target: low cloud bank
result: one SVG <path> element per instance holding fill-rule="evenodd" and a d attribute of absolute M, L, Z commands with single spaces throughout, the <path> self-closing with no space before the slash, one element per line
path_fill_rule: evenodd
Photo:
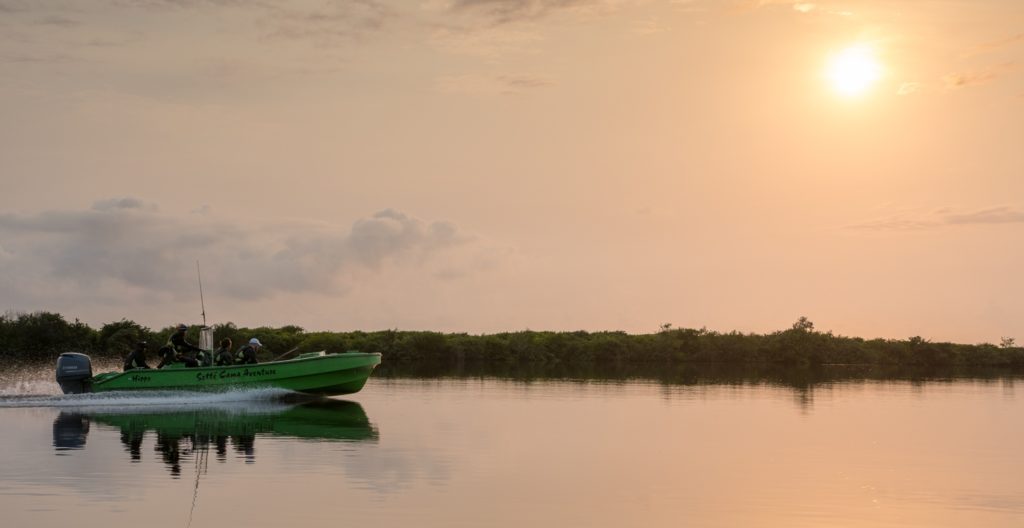
<path fill-rule="evenodd" d="M 426 278 L 442 270 L 472 268 L 478 243 L 450 222 L 421 220 L 392 209 L 380 211 L 345 227 L 308 221 L 271 224 L 245 224 L 211 214 L 171 214 L 135 198 L 118 198 L 96 202 L 89 210 L 53 211 L 22 215 L 0 213 L 0 296 L 9 299 L 43 299 L 58 295 L 102 297 L 112 291 L 131 292 L 157 299 L 178 299 L 194 296 L 196 287 L 195 262 L 201 260 L 205 282 L 227 298 L 250 300 L 269 298 L 279 293 L 340 295 L 355 286 L 362 275 L 383 273 L 391 267 L 422 268 Z"/>
<path fill-rule="evenodd" d="M 996 206 L 973 211 L 960 212 L 949 209 L 941 209 L 927 213 L 901 214 L 851 225 L 850 229 L 874 231 L 899 231 L 933 229 L 954 226 L 1024 223 L 1024 209 L 1006 206 Z"/>

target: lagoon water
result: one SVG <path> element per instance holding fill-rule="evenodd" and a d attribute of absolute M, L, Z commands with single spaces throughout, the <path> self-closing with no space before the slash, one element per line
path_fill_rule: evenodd
<path fill-rule="evenodd" d="M 344 399 L 296 401 L 272 390 L 195 396 L 177 394 L 56 396 L 57 387 L 47 380 L 0 380 L 0 524 L 13 527 L 214 526 L 551 527 L 812 527 L 1024 527 L 1024 381 L 1013 377 L 919 381 L 845 379 L 796 387 L 767 381 L 669 383 L 640 380 L 512 380 L 489 377 L 420 379 L 373 377 L 363 392 Z"/>

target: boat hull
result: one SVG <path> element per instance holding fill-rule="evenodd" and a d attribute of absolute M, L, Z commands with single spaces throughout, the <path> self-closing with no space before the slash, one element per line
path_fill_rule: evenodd
<path fill-rule="evenodd" d="M 255 388 L 277 388 L 310 394 L 333 395 L 351 394 L 360 391 L 375 367 L 380 364 L 381 354 L 352 352 L 341 354 L 327 354 L 251 365 L 187 368 L 175 365 L 161 369 L 137 369 L 119 373 L 100 374 L 91 379 L 91 392 L 157 390 L 220 391 Z"/>

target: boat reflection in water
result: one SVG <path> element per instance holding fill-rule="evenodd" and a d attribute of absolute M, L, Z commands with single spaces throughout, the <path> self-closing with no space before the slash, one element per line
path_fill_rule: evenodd
<path fill-rule="evenodd" d="M 255 445 L 258 437 L 282 437 L 291 439 L 315 441 L 377 442 L 378 433 L 359 403 L 327 399 L 294 405 L 269 402 L 193 407 L 183 411 L 178 407 L 135 407 L 62 411 L 53 424 L 53 444 L 58 453 L 85 448 L 91 425 L 100 430 L 107 428 L 120 429 L 120 441 L 134 464 L 144 459 L 144 440 L 153 436 L 155 452 L 175 478 L 181 477 L 182 463 L 194 463 L 204 470 L 211 452 L 221 464 L 227 461 L 229 452 L 248 463 L 255 461 Z"/>

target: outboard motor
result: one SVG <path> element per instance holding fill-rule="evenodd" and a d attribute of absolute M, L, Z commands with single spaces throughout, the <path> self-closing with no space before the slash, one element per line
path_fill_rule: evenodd
<path fill-rule="evenodd" d="M 92 376 L 91 363 L 89 356 L 80 353 L 72 352 L 67 352 L 60 355 L 57 362 L 56 373 L 56 380 L 60 386 L 64 394 L 78 394 L 87 392 L 91 392 L 91 381 Z"/>

